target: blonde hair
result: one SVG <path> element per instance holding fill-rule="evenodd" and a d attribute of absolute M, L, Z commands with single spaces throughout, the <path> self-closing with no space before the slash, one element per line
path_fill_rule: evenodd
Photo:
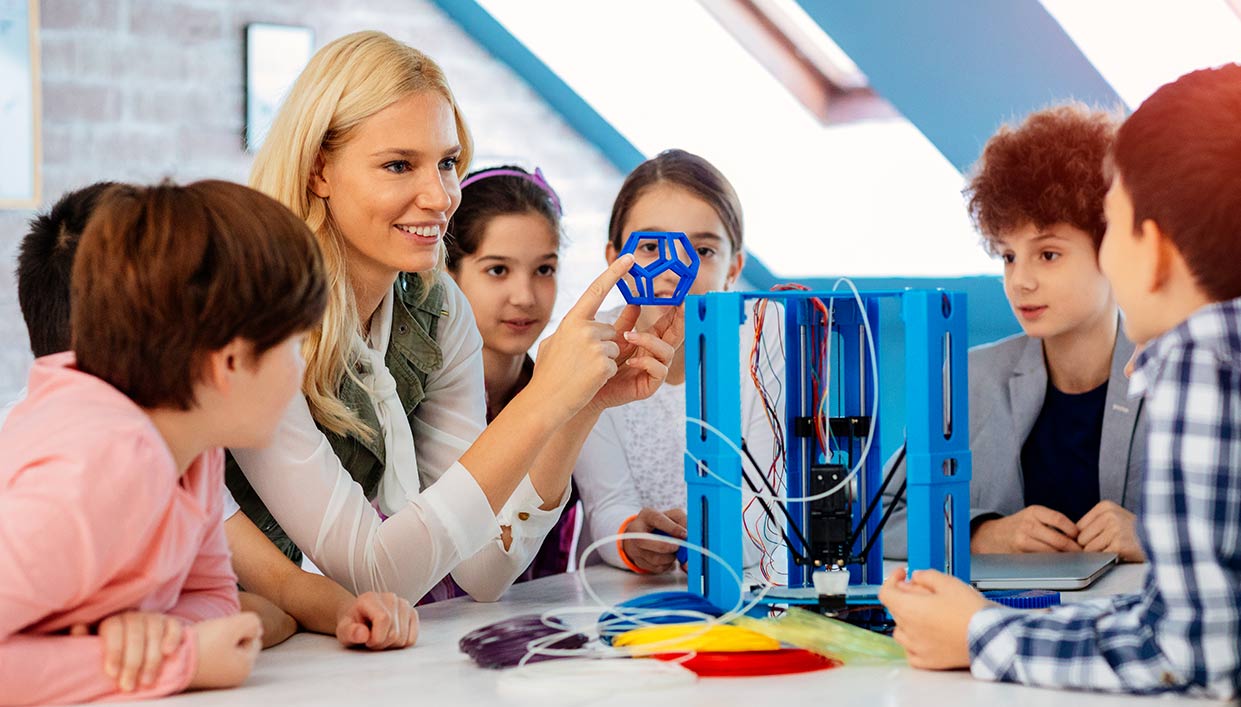
<path fill-rule="evenodd" d="M 302 387 L 314 419 L 322 426 L 338 434 L 353 433 L 369 440 L 372 434 L 338 395 L 345 376 L 357 377 L 353 370 L 360 357 L 352 342 L 359 327 L 359 316 L 348 278 L 348 266 L 343 236 L 332 218 L 326 200 L 311 191 L 310 180 L 322 158 L 346 144 L 363 121 L 410 94 L 433 90 L 451 103 L 462 150 L 456 171 L 459 177 L 467 173 L 473 147 L 469 131 L 441 68 L 425 54 L 377 30 L 348 34 L 320 48 L 297 79 L 276 116 L 253 164 L 250 186 L 275 198 L 303 218 L 322 248 L 329 287 L 328 307 L 321 324 L 310 333 L 305 344 L 306 374 Z M 429 286 L 445 260 L 442 252 L 434 272 L 419 274 Z"/>

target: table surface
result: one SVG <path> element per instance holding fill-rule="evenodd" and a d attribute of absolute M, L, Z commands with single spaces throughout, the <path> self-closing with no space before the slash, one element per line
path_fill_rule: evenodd
<path fill-rule="evenodd" d="M 379 653 L 345 650 L 331 637 L 301 634 L 261 654 L 253 673 L 243 687 L 232 690 L 185 694 L 165 699 L 158 704 L 244 706 L 378 704 L 454 705 L 459 704 L 577 704 L 622 705 L 641 701 L 642 707 L 665 705 L 688 707 L 751 703 L 791 705 L 817 693 L 843 705 L 937 705 L 1003 707 L 1086 705 L 1132 705 L 1137 697 L 1078 692 L 1074 693 L 976 681 L 965 671 L 939 673 L 915 670 L 903 665 L 848 667 L 791 676 L 702 679 L 692 686 L 612 693 L 592 700 L 510 698 L 497 692 L 498 671 L 480 669 L 456 649 L 459 638 L 471 630 L 511 616 L 568 607 L 595 606 L 573 573 L 516 585 L 499 602 L 484 605 L 462 598 L 420 608 L 421 633 L 417 646 L 406 650 Z M 651 591 L 684 587 L 684 576 L 642 577 L 599 565 L 586 570 L 592 586 L 605 601 L 616 602 Z M 1142 565 L 1121 565 L 1083 592 L 1065 593 L 1065 601 L 1136 590 L 1146 570 Z"/>

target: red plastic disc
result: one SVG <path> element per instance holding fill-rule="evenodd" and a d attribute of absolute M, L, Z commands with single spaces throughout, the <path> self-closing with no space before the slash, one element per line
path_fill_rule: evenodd
<path fill-rule="evenodd" d="M 802 673 L 839 667 L 841 662 L 804 649 L 780 649 L 771 651 L 727 652 L 698 652 L 687 660 L 684 653 L 668 653 L 656 654 L 651 657 L 667 661 L 678 661 L 686 668 L 703 677 L 754 676 Z"/>

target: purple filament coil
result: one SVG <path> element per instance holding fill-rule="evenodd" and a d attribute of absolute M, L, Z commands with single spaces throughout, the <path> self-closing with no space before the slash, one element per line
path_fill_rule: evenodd
<path fill-rule="evenodd" d="M 567 625 L 555 620 L 544 621 L 540 615 L 531 614 L 510 618 L 472 631 L 459 641 L 459 648 L 481 667 L 492 669 L 515 667 L 528 655 L 525 663 L 539 662 L 564 657 L 531 652 L 528 646 L 531 642 L 572 631 Z M 574 633 L 552 643 L 540 647 L 544 648 L 568 650 L 580 648 L 590 640 L 584 634 Z"/>

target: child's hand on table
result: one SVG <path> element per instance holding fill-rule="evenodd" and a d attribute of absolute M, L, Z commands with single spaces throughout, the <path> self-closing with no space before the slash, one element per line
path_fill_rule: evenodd
<path fill-rule="evenodd" d="M 192 689 L 210 689 L 234 687 L 243 683 L 250 673 L 261 647 L 262 625 L 260 618 L 250 611 L 231 616 L 194 623 L 198 653 L 195 674 L 188 687 Z"/>
<path fill-rule="evenodd" d="M 1021 553 L 1080 552 L 1082 548 L 1078 543 L 1079 528 L 1068 518 L 1055 510 L 1037 505 L 1031 505 L 1014 514 L 982 522 L 972 534 L 971 549 L 973 553 Z"/>
<path fill-rule="evenodd" d="M 1116 552 L 1123 562 L 1145 562 L 1145 555 L 1137 538 L 1136 515 L 1111 500 L 1102 500 L 1077 522 L 1079 533 L 1077 541 L 1086 552 Z"/>
<path fill-rule="evenodd" d="M 96 631 L 103 645 L 105 674 L 116 680 L 120 691 L 131 692 L 139 686 L 148 686 L 155 681 L 164 659 L 178 648 L 183 638 L 183 624 L 178 618 L 158 613 L 130 611 L 109 616 L 99 623 Z M 70 635 L 87 635 L 90 631 L 84 623 L 71 627 Z"/>
<path fill-rule="evenodd" d="M 293 617 L 277 606 L 271 601 L 255 593 L 243 591 L 238 593 L 242 611 L 252 612 L 260 618 L 263 632 L 262 637 L 262 648 L 266 649 L 279 644 L 286 640 L 298 631 L 298 623 Z"/>
<path fill-rule="evenodd" d="M 905 649 L 910 665 L 917 668 L 937 670 L 964 668 L 969 666 L 968 625 L 975 613 L 990 603 L 977 591 L 958 579 L 933 570 L 918 570 L 907 582 L 905 569 L 900 569 L 888 577 L 880 590 L 879 598 L 897 623 L 893 638 Z"/>

